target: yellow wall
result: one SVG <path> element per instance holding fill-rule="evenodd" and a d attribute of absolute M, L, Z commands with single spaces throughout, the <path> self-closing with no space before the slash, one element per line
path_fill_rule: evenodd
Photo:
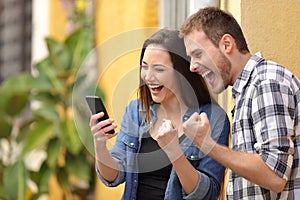
<path fill-rule="evenodd" d="M 300 14 L 300 0 L 263 0 L 265 1 L 242 0 L 241 7 L 241 24 L 242 26 L 249 44 L 250 51 L 254 53 L 260 50 L 266 58 L 271 59 L 285 66 L 295 73 L 299 78 L 300 76 L 299 66 L 300 62 Z"/>
<path fill-rule="evenodd" d="M 49 0 L 49 5 L 50 9 L 49 16 L 50 21 L 49 22 L 49 36 L 54 38 L 60 41 L 62 41 L 65 39 L 66 35 L 66 30 L 67 16 L 65 11 L 62 7 L 61 4 L 61 0 Z"/>
<path fill-rule="evenodd" d="M 62 41 L 66 38 L 65 30 L 67 19 L 66 13 L 65 12 L 61 6 L 61 4 L 60 0 L 49 0 L 49 37 L 52 37 L 60 41 Z M 55 177 L 51 177 L 49 185 L 50 189 L 49 193 L 49 200 L 59 200 L 63 198 L 62 192 Z"/>
<path fill-rule="evenodd" d="M 283 65 L 289 69 L 299 77 L 300 77 L 300 72 L 297 68 L 300 62 L 300 25 L 300 0 L 266 0 L 262 1 L 250 0 L 221 0 L 221 8 L 226 10 L 233 14 L 241 26 L 247 41 L 251 53 L 253 54 L 259 51 L 263 54 L 266 59 L 271 59 L 278 63 Z M 220 99 L 227 99 L 227 105 L 224 106 L 230 116 L 230 111 L 233 106 L 231 95 L 231 86 L 228 89 L 224 94 L 220 96 Z"/>
<path fill-rule="evenodd" d="M 221 3 L 221 7 L 231 12 L 240 24 L 247 40 L 249 48 L 252 54 L 261 51 L 265 57 L 265 58 L 273 60 L 283 65 L 300 77 L 300 72 L 297 68 L 300 62 L 300 25 L 300 0 L 266 0 L 262 1 L 250 0 L 223 0 Z"/>
<path fill-rule="evenodd" d="M 158 24 L 158 0 L 153 1 L 141 0 L 112 0 L 108 1 L 104 0 L 97 0 L 96 25 L 96 43 L 98 44 L 97 48 L 99 51 L 99 68 L 101 72 L 99 79 L 99 84 L 105 93 L 107 106 L 110 111 L 119 121 L 124 110 L 120 110 L 128 103 L 128 94 L 132 94 L 134 91 L 128 91 L 128 87 L 138 87 L 138 72 L 134 73 L 127 73 L 137 68 L 139 64 L 139 57 L 140 49 L 144 40 L 155 31 Z M 128 82 L 121 84 L 125 88 L 120 87 L 120 81 L 121 81 L 127 78 Z M 115 95 L 117 95 L 120 101 L 116 101 Z M 127 76 L 132 76 L 132 78 L 128 78 Z M 118 105 L 123 104 L 123 106 Z"/>
<path fill-rule="evenodd" d="M 136 97 L 135 93 L 138 86 L 139 76 L 138 78 L 139 54 L 144 40 L 157 30 L 158 22 L 158 0 L 153 1 L 145 0 L 97 0 L 96 25 L 96 37 L 97 49 L 99 52 L 99 68 L 101 72 L 99 79 L 99 84 L 105 94 L 108 111 L 112 117 L 116 119 L 119 125 L 126 105 L 132 97 Z M 120 199 L 124 188 L 124 184 L 115 188 L 109 188 L 105 186 L 97 179 L 96 199 L 103 200 L 101 199 L 114 200 Z"/>

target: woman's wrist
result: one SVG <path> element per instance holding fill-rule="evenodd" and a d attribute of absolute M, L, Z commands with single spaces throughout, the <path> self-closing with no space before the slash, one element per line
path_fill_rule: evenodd
<path fill-rule="evenodd" d="M 168 146 L 167 146 L 164 148 L 163 149 L 167 155 L 168 157 L 171 162 L 176 161 L 179 157 L 183 155 L 182 149 L 181 149 L 179 145 L 173 146 L 171 148 L 171 144 Z"/>

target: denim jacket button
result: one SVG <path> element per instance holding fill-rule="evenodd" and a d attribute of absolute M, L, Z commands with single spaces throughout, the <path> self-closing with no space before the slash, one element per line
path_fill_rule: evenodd
<path fill-rule="evenodd" d="M 134 145 L 133 141 L 132 143 L 130 143 L 131 146 L 135 146 Z"/>

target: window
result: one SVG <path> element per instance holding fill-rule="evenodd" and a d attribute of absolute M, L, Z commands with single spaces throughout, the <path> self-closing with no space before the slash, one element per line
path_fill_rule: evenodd
<path fill-rule="evenodd" d="M 0 3 L 0 84 L 4 79 L 23 71 L 29 71 L 31 68 L 31 46 L 32 24 L 32 0 L 1 0 Z"/>

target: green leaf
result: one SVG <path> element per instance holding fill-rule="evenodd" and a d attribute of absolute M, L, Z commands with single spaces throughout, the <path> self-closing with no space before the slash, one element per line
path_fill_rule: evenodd
<path fill-rule="evenodd" d="M 46 161 L 49 167 L 51 168 L 55 168 L 55 166 L 56 166 L 59 154 L 61 152 L 62 146 L 62 142 L 57 138 L 50 140 L 50 142 L 48 144 L 47 150 L 47 154 L 48 156 Z"/>
<path fill-rule="evenodd" d="M 68 180 L 68 176 L 69 177 L 67 172 L 65 168 L 59 168 L 56 175 L 57 177 L 58 182 L 62 188 L 63 190 L 68 191 L 70 188 L 69 184 L 70 186 L 70 184 Z"/>
<path fill-rule="evenodd" d="M 61 132 L 61 138 L 63 142 L 72 153 L 76 155 L 77 154 L 82 150 L 82 144 L 80 139 L 75 128 L 75 125 L 73 120 L 71 119 L 69 119 L 66 121 L 61 122 L 60 126 Z"/>
<path fill-rule="evenodd" d="M 59 73 L 59 72 L 53 65 L 53 64 L 48 57 L 40 62 L 37 63 L 35 67 L 39 72 L 39 74 L 37 78 L 36 77 L 37 81 L 41 84 L 44 84 L 49 86 L 51 86 L 47 88 L 49 92 L 50 91 L 56 91 L 59 93 L 63 91 L 64 89 L 64 84 L 61 80 L 57 78 Z"/>
<path fill-rule="evenodd" d="M 57 70 L 55 69 L 51 60 L 49 57 L 48 57 L 44 58 L 44 59 L 40 61 L 35 64 L 34 68 L 37 72 L 37 76 L 41 81 L 43 80 L 48 83 L 49 83 L 50 79 L 49 78 L 49 74 L 47 73 L 47 69 L 49 68 L 55 72 L 57 72 Z"/>
<path fill-rule="evenodd" d="M 51 95 L 49 92 L 45 92 L 41 91 L 37 93 L 31 95 L 31 100 L 35 100 L 39 102 L 43 102 L 43 105 L 48 105 L 46 104 L 51 105 L 49 104 L 55 105 L 59 102 L 61 101 L 59 97 L 60 96 L 55 95 Z"/>
<path fill-rule="evenodd" d="M 74 56 L 74 51 L 76 48 L 77 43 L 81 36 L 83 31 L 85 30 L 79 29 L 77 30 L 76 30 L 69 35 L 66 39 L 64 43 L 69 49 L 72 56 L 73 54 Z"/>
<path fill-rule="evenodd" d="M 46 144 L 50 138 L 54 135 L 53 130 L 54 130 L 54 126 L 52 122 L 44 121 L 40 121 L 39 123 L 35 123 L 33 128 L 30 131 L 28 135 L 28 138 L 26 138 L 24 148 L 22 153 L 24 155 L 28 152 L 36 148 L 40 148 L 46 145 Z"/>
<path fill-rule="evenodd" d="M 0 184 L 0 199 L 6 199 L 4 200 L 9 199 L 9 197 L 6 191 L 5 190 L 4 186 Z"/>
<path fill-rule="evenodd" d="M 84 30 L 83 29 L 79 29 L 72 34 L 66 39 L 65 44 L 71 49 L 72 53 L 71 52 L 72 58 L 72 64 L 71 64 L 73 71 L 77 71 L 90 51 L 92 50 L 94 42 L 93 32 Z"/>
<path fill-rule="evenodd" d="M 5 119 L 0 116 L 0 138 L 2 138 L 9 137 L 11 134 L 12 128 L 12 124 L 10 123 Z"/>
<path fill-rule="evenodd" d="M 10 96 L 5 103 L 5 110 L 6 114 L 10 115 L 11 116 L 15 116 L 19 114 L 25 109 L 28 104 L 29 99 L 29 94 L 27 93 L 21 93 L 19 94 L 18 94 Z"/>
<path fill-rule="evenodd" d="M 58 121 L 59 119 L 59 115 L 56 110 L 53 104 L 51 104 L 41 103 L 44 105 L 39 108 L 34 110 L 33 112 L 34 114 L 50 121 Z"/>
<path fill-rule="evenodd" d="M 0 91 L 1 96 L 6 95 L 4 96 L 9 96 L 18 94 L 22 94 L 31 92 L 32 90 L 33 89 L 41 91 L 46 90 L 50 90 L 48 89 L 54 86 L 49 85 L 49 83 L 40 80 L 33 77 L 30 73 L 24 72 L 9 78 L 4 81 L 1 86 Z"/>
<path fill-rule="evenodd" d="M 31 118 L 27 116 L 27 117 L 20 126 L 19 134 L 17 135 L 16 140 L 18 143 L 22 143 L 22 141 L 25 141 L 28 136 L 29 133 L 31 129 L 32 124 L 33 124 L 39 121 L 39 120 L 35 118 Z"/>
<path fill-rule="evenodd" d="M 66 155 L 66 167 L 69 173 L 74 175 L 80 179 L 87 180 L 87 181 L 91 180 L 92 173 L 90 164 L 87 159 L 86 155 L 85 155 L 82 153 L 78 155 L 75 156 L 69 153 L 69 154 Z"/>
<path fill-rule="evenodd" d="M 25 194 L 26 192 L 27 186 L 26 182 L 28 177 L 28 172 L 25 167 L 25 164 L 21 161 L 19 161 L 18 164 L 18 176 L 17 176 L 19 180 L 18 181 L 18 200 L 23 200 L 25 198 Z"/>
<path fill-rule="evenodd" d="M 30 92 L 35 82 L 33 77 L 28 73 L 22 73 L 11 77 L 7 79 L 2 83 L 0 92 L 1 96 L 6 95 L 4 96 L 19 94 L 19 93 L 23 93 Z"/>
<path fill-rule="evenodd" d="M 46 42 L 48 49 L 49 53 L 49 57 L 51 60 L 53 64 L 55 69 L 59 71 L 57 72 L 63 72 L 70 69 L 71 65 L 71 55 L 66 45 L 57 41 L 52 38 L 48 38 L 50 37 L 46 38 Z"/>
<path fill-rule="evenodd" d="M 39 193 L 48 193 L 49 191 L 49 181 L 52 174 L 53 176 L 54 171 L 47 166 L 46 162 L 44 162 L 41 167 L 39 171 L 37 172 L 32 172 L 31 175 L 31 179 L 37 184 Z"/>
<path fill-rule="evenodd" d="M 14 199 L 23 200 L 25 196 L 26 188 L 26 182 L 28 175 L 28 171 L 27 173 L 24 163 L 20 160 L 18 161 L 12 165 L 7 167 L 4 172 L 3 178 L 4 178 L 3 184 L 4 184 L 5 191 L 10 198 L 10 199 Z"/>

